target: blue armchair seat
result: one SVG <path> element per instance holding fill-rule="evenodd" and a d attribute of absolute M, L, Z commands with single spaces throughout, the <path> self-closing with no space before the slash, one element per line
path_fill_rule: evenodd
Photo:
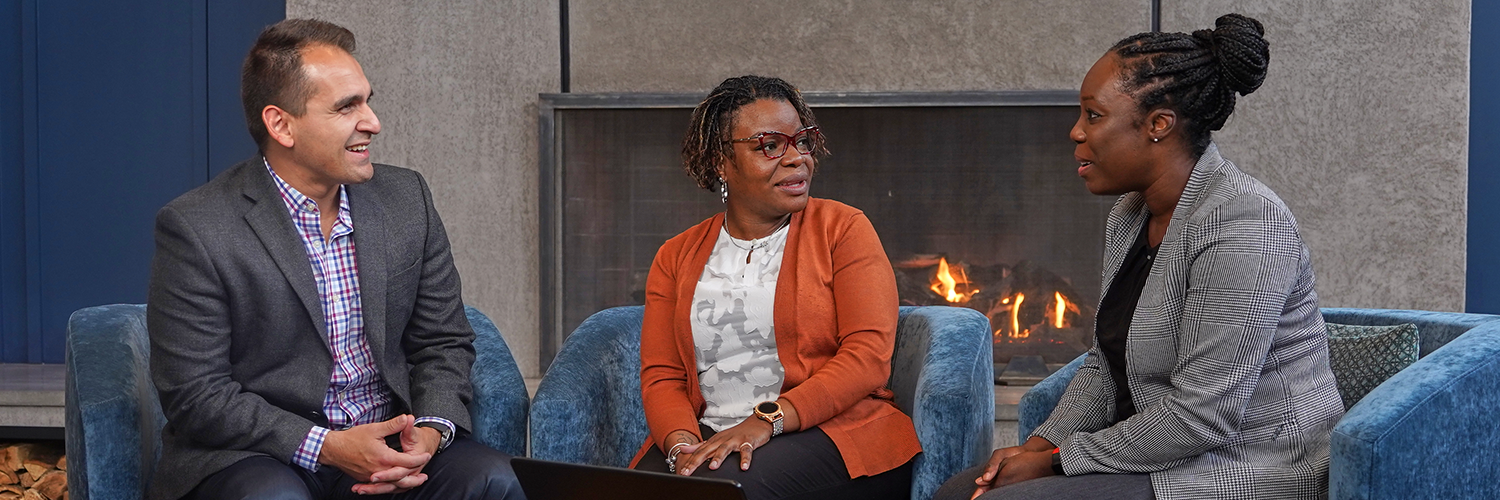
<path fill-rule="evenodd" d="M 144 305 L 110 305 L 81 309 L 70 316 L 66 346 L 66 451 L 69 463 L 68 479 L 69 497 L 78 500 L 131 500 L 143 498 L 155 465 L 160 456 L 160 430 L 166 422 L 149 372 L 149 343 Z M 494 324 L 478 310 L 466 306 L 467 317 L 475 332 L 476 359 L 471 374 L 474 396 L 470 406 L 473 427 L 471 439 L 518 457 L 524 453 L 528 400 L 524 382 L 508 348 Z"/>
<path fill-rule="evenodd" d="M 912 418 L 924 452 L 915 459 L 911 499 L 928 499 L 941 483 L 960 470 L 986 459 L 992 450 L 994 410 L 992 340 L 987 318 L 973 310 L 947 307 L 901 307 L 889 386 L 895 393 L 895 403 Z M 542 380 L 531 406 L 532 457 L 566 462 L 625 467 L 648 436 L 640 385 L 640 331 L 644 307 L 637 306 L 608 309 L 592 315 L 569 336 Z"/>
<path fill-rule="evenodd" d="M 1494 416 L 1500 413 L 1500 323 L 1494 315 L 1399 310 L 1323 308 L 1325 322 L 1358 325 L 1393 325 L 1414 322 L 1421 336 L 1420 359 L 1379 386 L 1350 408 L 1334 429 L 1331 441 L 1330 492 L 1331 499 L 1500 498 L 1500 421 Z M 1019 438 L 1023 441 L 1048 417 L 1084 359 L 1082 355 L 1031 389 L 1021 400 L 1019 411 Z"/>

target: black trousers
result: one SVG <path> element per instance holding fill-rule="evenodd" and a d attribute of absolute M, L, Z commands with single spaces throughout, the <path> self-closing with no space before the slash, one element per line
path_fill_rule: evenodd
<path fill-rule="evenodd" d="M 847 468 L 835 444 L 821 429 L 814 428 L 809 430 L 782 434 L 773 438 L 765 445 L 755 450 L 749 470 L 740 471 L 738 452 L 730 453 L 718 470 L 710 470 L 706 462 L 693 472 L 693 476 L 736 480 L 743 485 L 747 500 L 805 500 L 880 499 L 903 500 L 910 498 L 912 462 L 880 474 L 850 479 Z M 664 453 L 653 445 L 645 455 L 635 469 L 664 473 L 668 471 Z M 706 440 L 714 434 L 713 430 L 700 424 L 700 431 Z"/>
<path fill-rule="evenodd" d="M 292 500 L 352 499 L 369 497 L 354 494 L 350 489 L 357 482 L 334 467 L 320 466 L 316 473 L 295 465 L 288 465 L 265 455 L 242 460 L 204 479 L 184 500 L 239 499 Z M 405 493 L 377 497 L 405 500 L 452 499 L 485 500 L 526 500 L 510 466 L 510 456 L 466 438 L 457 438 L 442 452 L 433 456 L 422 471 L 429 476 L 425 483 Z"/>
<path fill-rule="evenodd" d="M 979 500 L 1155 500 L 1149 474 L 1086 474 L 1075 476 L 1049 476 L 1017 483 L 992 490 L 980 496 Z M 983 474 L 987 463 L 962 471 L 945 482 L 933 496 L 933 500 L 969 500 L 976 488 L 974 480 Z"/>

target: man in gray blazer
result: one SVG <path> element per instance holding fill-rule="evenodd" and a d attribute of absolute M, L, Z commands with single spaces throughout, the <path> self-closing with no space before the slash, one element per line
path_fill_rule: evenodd
<path fill-rule="evenodd" d="M 161 456 L 150 486 L 150 498 L 342 498 L 362 494 L 397 493 L 398 498 L 523 498 L 505 455 L 468 439 L 473 332 L 466 319 L 448 240 L 424 180 L 414 171 L 371 163 L 367 147 L 381 127 L 368 102 L 373 92 L 353 54 L 353 33 L 324 21 L 288 20 L 266 28 L 247 57 L 241 81 L 248 124 L 263 156 L 248 160 L 168 204 L 158 214 L 148 313 L 153 377 L 167 418 Z"/>

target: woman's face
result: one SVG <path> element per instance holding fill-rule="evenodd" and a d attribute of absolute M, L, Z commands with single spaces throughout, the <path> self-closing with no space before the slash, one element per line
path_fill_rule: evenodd
<path fill-rule="evenodd" d="M 720 167 L 720 174 L 728 186 L 727 208 L 768 220 L 803 210 L 808 203 L 810 182 L 815 169 L 815 159 L 809 154 L 800 153 L 796 147 L 788 147 L 781 157 L 774 159 L 767 158 L 758 140 L 731 143 L 731 158 Z M 791 103 L 776 99 L 759 99 L 738 109 L 732 118 L 731 139 L 744 139 L 766 132 L 775 132 L 791 136 L 804 128 L 799 116 Z"/>
<path fill-rule="evenodd" d="M 1077 143 L 1075 157 L 1079 163 L 1078 175 L 1083 178 L 1090 192 L 1100 195 L 1118 195 L 1133 191 L 1143 191 L 1158 177 L 1153 171 L 1148 149 L 1151 143 L 1150 123 L 1143 118 L 1134 99 L 1121 90 L 1121 68 L 1119 58 L 1112 52 L 1102 57 L 1088 72 L 1082 84 L 1080 95 L 1080 116 L 1070 133 L 1070 138 Z"/>

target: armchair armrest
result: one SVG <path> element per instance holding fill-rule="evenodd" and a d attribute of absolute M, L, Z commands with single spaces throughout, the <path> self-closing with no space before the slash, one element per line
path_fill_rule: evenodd
<path fill-rule="evenodd" d="M 1044 423 L 1060 400 L 1070 382 L 1080 368 L 1088 353 L 1079 356 L 1034 386 L 1023 395 L 1018 406 L 1018 443 L 1025 443 L 1035 429 Z"/>
<path fill-rule="evenodd" d="M 889 384 L 898 406 L 911 417 L 923 450 L 913 463 L 911 499 L 927 499 L 951 476 L 968 467 L 984 461 L 991 452 L 994 425 L 993 350 L 988 318 L 974 310 L 954 307 L 901 307 Z"/>
<path fill-rule="evenodd" d="M 644 306 L 612 308 L 596 313 L 583 322 L 566 340 L 541 382 L 531 406 L 531 456 L 540 459 L 621 467 L 626 467 L 649 433 L 641 398 L 640 367 L 640 335 Z"/>
<path fill-rule="evenodd" d="M 110 305 L 81 309 L 69 317 L 66 347 L 65 416 L 66 450 L 70 470 L 68 476 L 70 498 L 104 500 L 143 498 L 160 452 L 160 430 L 166 423 L 148 368 L 150 351 L 144 305 Z"/>
<path fill-rule="evenodd" d="M 1351 408 L 1333 430 L 1331 445 L 1330 498 L 1337 499 L 1500 498 L 1500 454 L 1494 447 L 1500 440 L 1500 427 L 1494 416 L 1500 413 L 1500 323 L 1485 323 L 1464 333 L 1384 382 Z"/>
<path fill-rule="evenodd" d="M 471 372 L 473 399 L 469 405 L 473 428 L 471 437 L 482 444 L 514 456 L 524 456 L 526 451 L 526 434 L 529 399 L 523 378 L 511 352 L 494 323 L 477 309 L 465 306 L 466 317 L 475 333 L 473 344 L 476 355 Z"/>

